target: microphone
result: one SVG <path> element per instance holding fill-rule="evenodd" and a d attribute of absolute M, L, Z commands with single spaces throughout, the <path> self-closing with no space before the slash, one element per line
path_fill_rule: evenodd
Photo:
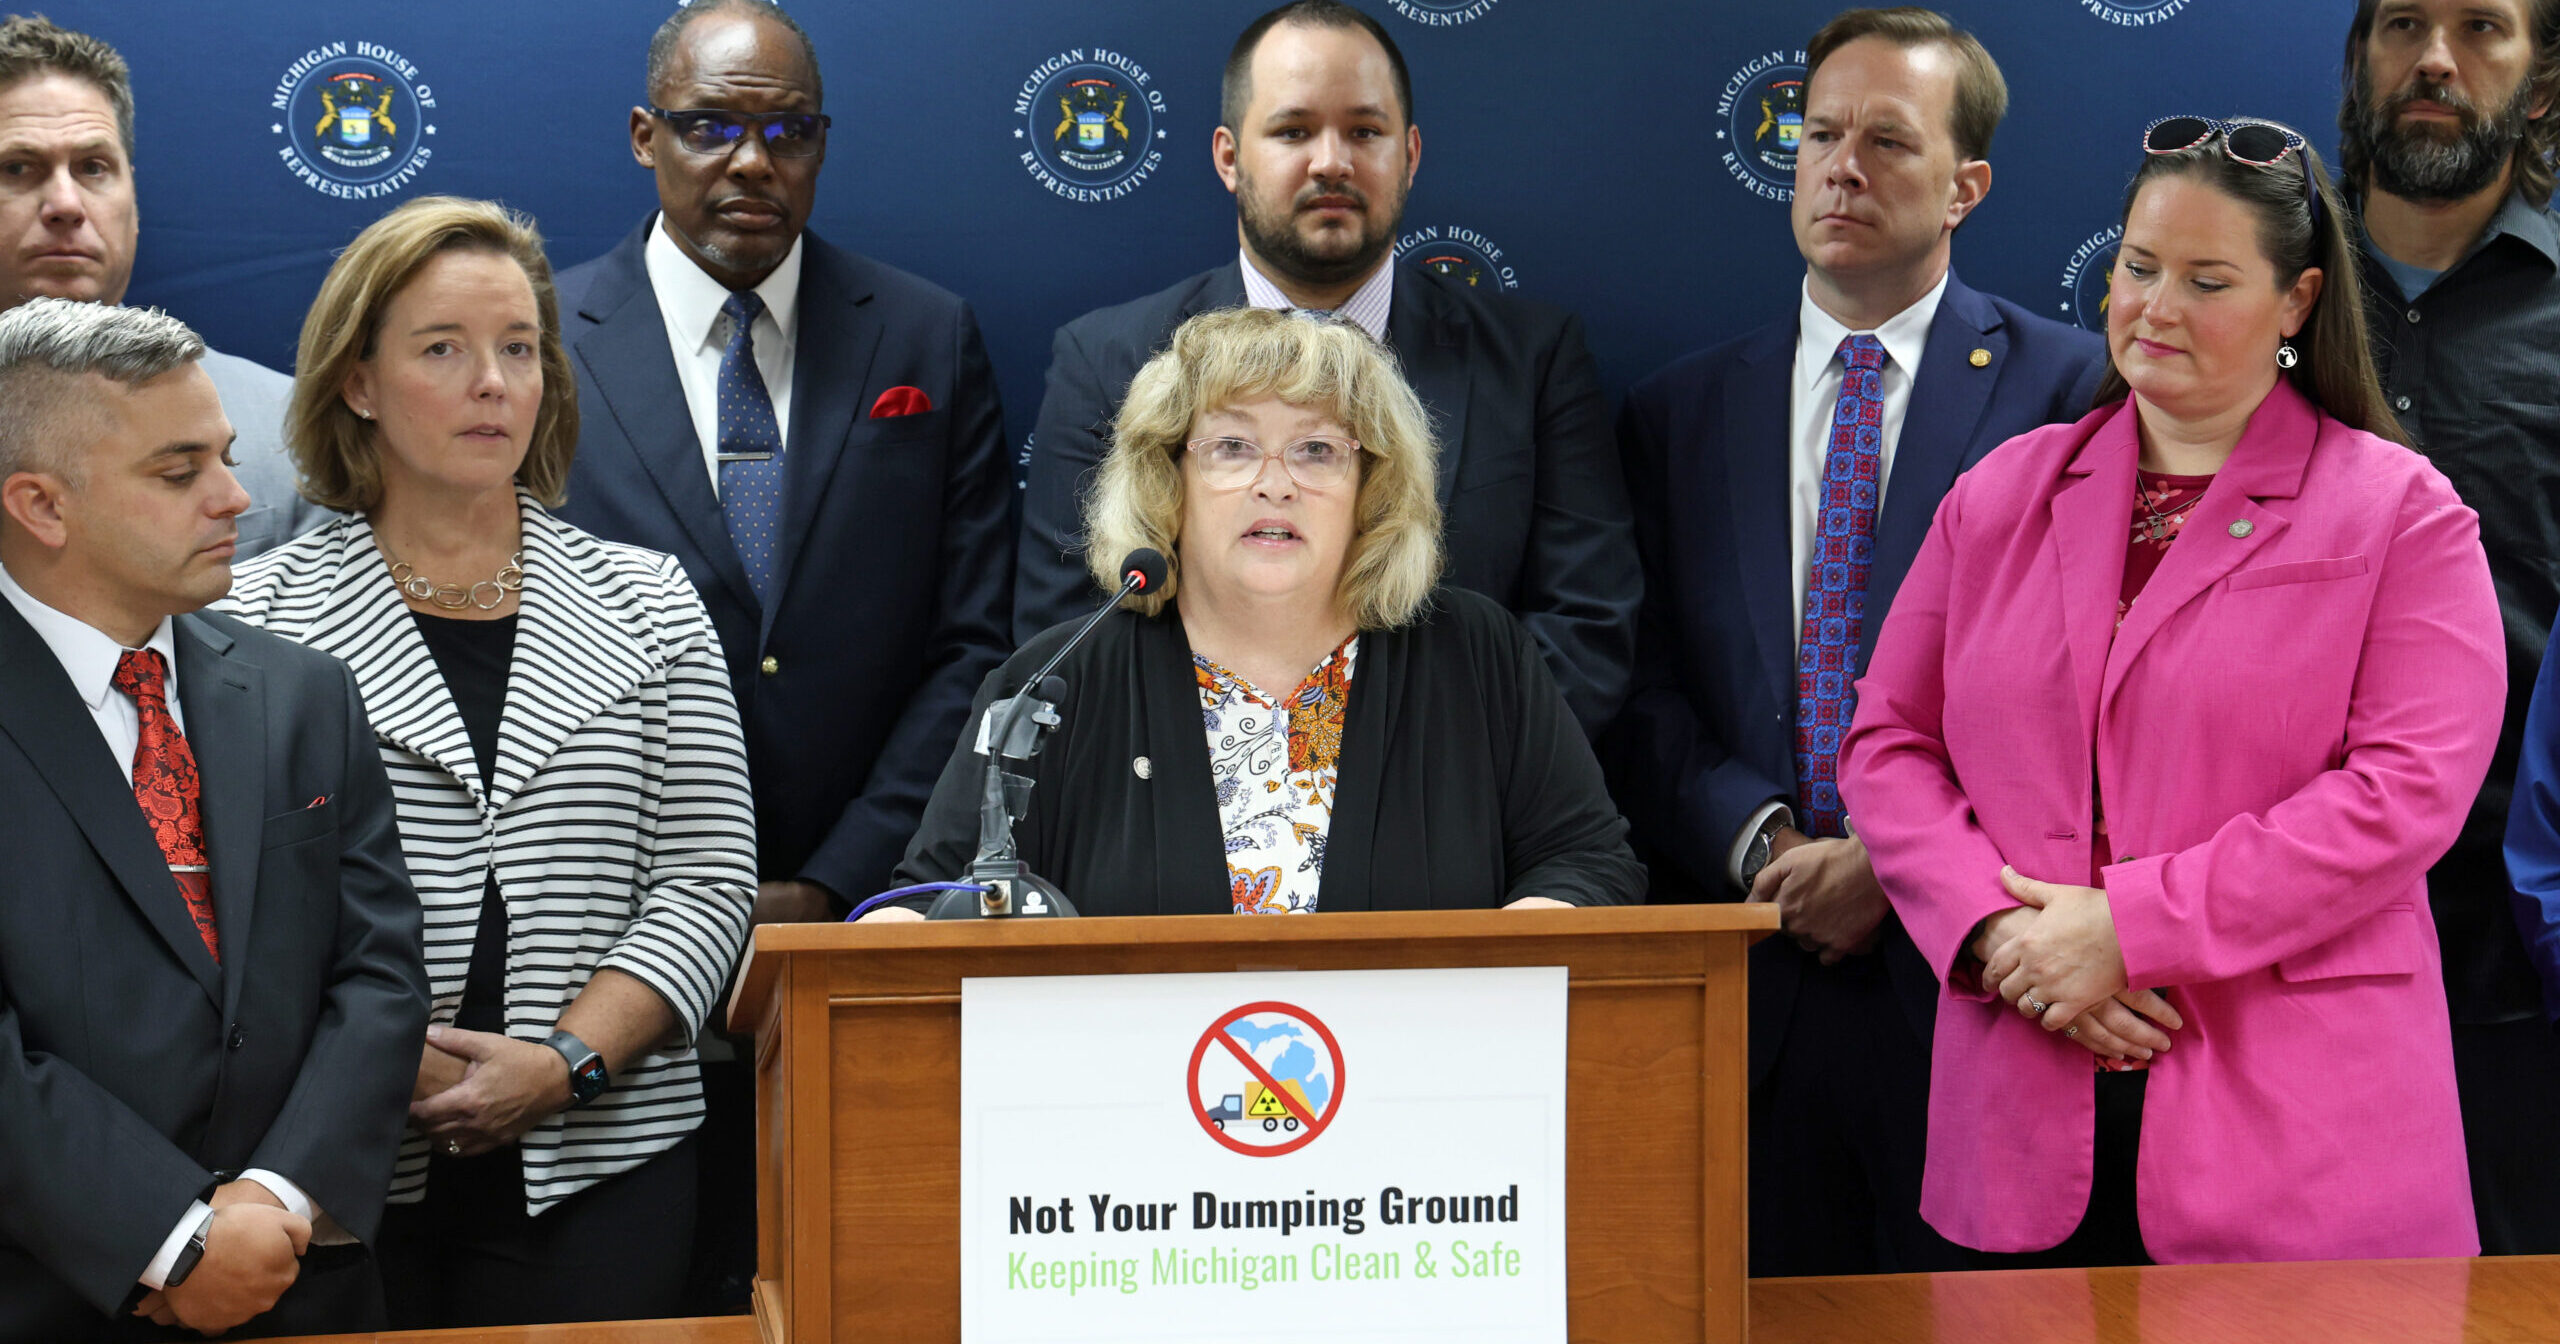
<path fill-rule="evenodd" d="M 1165 583 L 1168 562 L 1158 550 L 1142 547 L 1129 552 L 1118 567 L 1124 579 L 1119 589 L 1084 621 L 1013 697 L 990 705 L 982 719 L 980 749 L 987 757 L 980 812 L 980 847 L 964 878 L 969 884 L 985 887 L 984 892 L 947 891 L 935 901 L 928 918 L 1072 916 L 1078 913 L 1062 893 L 1018 859 L 1012 827 L 1027 810 L 1033 781 L 1003 768 L 1007 758 L 1026 761 L 1038 752 L 1045 734 L 1060 724 L 1055 705 L 1065 698 L 1065 681 L 1051 674 L 1128 595 L 1155 591 Z"/>

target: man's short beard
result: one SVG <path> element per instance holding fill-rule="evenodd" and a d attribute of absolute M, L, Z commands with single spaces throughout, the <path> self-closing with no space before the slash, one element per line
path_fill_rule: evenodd
<path fill-rule="evenodd" d="M 2530 80 L 2522 80 L 2505 105 L 2492 115 L 2483 115 L 2477 105 L 2446 88 L 2420 86 L 2375 99 L 2368 68 L 2357 72 L 2352 122 L 2366 152 L 2372 188 L 2394 197 L 2415 202 L 2440 203 L 2466 199 L 2492 187 L 2511 161 L 2529 126 L 2533 92 Z M 2425 128 L 2401 123 L 2399 113 L 2418 101 L 2430 101 L 2457 113 L 2460 133 L 2450 140 L 2439 139 Z"/>
<path fill-rule="evenodd" d="M 1364 278 L 1394 245 L 1404 204 L 1402 190 L 1392 202 L 1385 226 L 1374 234 L 1364 234 L 1358 247 L 1339 257 L 1318 255 L 1310 251 L 1294 227 L 1297 203 L 1293 200 L 1279 220 L 1264 216 L 1250 177 L 1240 175 L 1236 192 L 1241 230 L 1250 251 L 1292 281 L 1309 286 L 1332 286 Z M 1369 226 L 1364 202 L 1362 228 Z"/>

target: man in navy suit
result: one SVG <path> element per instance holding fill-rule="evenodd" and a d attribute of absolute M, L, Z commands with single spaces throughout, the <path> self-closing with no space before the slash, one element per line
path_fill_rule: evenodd
<path fill-rule="evenodd" d="M 1813 39 L 1791 222 L 1808 270 L 1796 315 L 1673 364 L 1630 390 L 1620 428 L 1647 578 L 1635 689 L 1610 748 L 1618 796 L 1652 865 L 1655 899 L 1775 901 L 1784 933 L 1755 947 L 1752 972 L 1752 1274 L 1917 1272 L 1964 1267 L 1963 1256 L 1918 1217 L 1936 977 L 1901 930 L 1830 785 L 1852 692 L 1893 595 L 1955 476 L 2010 436 L 2084 412 L 2105 364 L 2099 340 L 1968 288 L 1950 272 L 1952 234 L 1990 189 L 1989 141 L 2007 101 L 1999 69 L 1972 37 L 1925 10 L 1853 10 L 1838 17 Z"/>
<path fill-rule="evenodd" d="M 560 274 L 560 308 L 580 390 L 581 440 L 561 516 L 599 535 L 675 554 L 706 602 L 723 644 L 748 744 L 760 855 L 757 921 L 829 919 L 888 882 L 982 679 L 1008 651 L 1009 561 L 1000 404 L 973 314 L 962 300 L 918 278 L 828 244 L 806 229 L 827 142 L 821 74 L 807 34 L 766 0 L 707 0 L 676 11 L 651 40 L 647 89 L 654 105 L 630 112 L 631 152 L 655 176 L 660 209 L 608 254 Z M 751 1180 L 743 1065 L 707 1066 L 703 1223 L 713 1225 Z M 752 1268 L 752 1223 L 729 1237 L 745 1248 Z"/>
<path fill-rule="evenodd" d="M 1239 257 L 1147 297 L 1087 314 L 1057 332 L 1025 482 L 1013 625 L 1017 640 L 1089 611 L 1102 599 L 1085 567 L 1079 509 L 1107 445 L 1108 426 L 1136 372 L 1184 320 L 1206 310 L 1247 305 L 1333 315 L 1388 343 L 1436 423 L 1449 582 L 1490 595 L 1524 620 L 1576 718 L 1594 735 L 1613 717 L 1626 691 L 1640 578 L 1621 471 L 1610 450 L 1604 397 L 1577 318 L 1561 309 L 1474 289 L 1460 279 L 1394 265 L 1393 244 L 1421 147 L 1405 62 L 1377 21 L 1337 0 L 1298 0 L 1262 15 L 1237 40 L 1227 65 L 1212 158 L 1237 203 Z"/>

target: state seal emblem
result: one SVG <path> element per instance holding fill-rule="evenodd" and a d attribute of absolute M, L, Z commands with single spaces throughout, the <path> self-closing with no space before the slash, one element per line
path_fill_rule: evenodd
<path fill-rule="evenodd" d="M 1490 291 L 1512 291 L 1520 288 L 1516 270 L 1506 261 L 1503 249 L 1477 230 L 1461 226 L 1432 226 L 1401 234 L 1396 243 L 1396 255 L 1403 264 L 1458 279 L 1467 286 Z"/>
<path fill-rule="evenodd" d="M 381 43 L 340 41 L 318 44 L 291 63 L 271 92 L 271 134 L 279 138 L 278 157 L 288 171 L 315 191 L 343 199 L 371 199 L 389 196 L 408 186 L 432 158 L 434 94 L 413 63 Z"/>
<path fill-rule="evenodd" d="M 2059 306 L 2065 319 L 2089 331 L 2105 332 L 2110 291 L 2110 279 L 2122 236 L 2121 226 L 2110 226 L 2090 236 L 2074 249 L 2060 281 L 2066 296 Z"/>
<path fill-rule="evenodd" d="M 1146 70 L 1131 59 L 1107 48 L 1077 48 L 1062 52 L 1037 66 L 1022 82 L 1015 97 L 1013 138 L 1020 143 L 1019 160 L 1036 183 L 1062 198 L 1082 202 L 1115 201 L 1142 185 L 1163 161 L 1165 99 Z"/>
<path fill-rule="evenodd" d="M 1425 27 L 1453 27 L 1476 21 L 1494 9 L 1499 0 L 1386 0 L 1388 6 L 1405 19 Z"/>
<path fill-rule="evenodd" d="M 2137 27 L 2158 24 L 2175 16 L 2187 6 L 2190 0 L 2074 0 L 2078 7 L 2103 21 L 2122 27 Z"/>
<path fill-rule="evenodd" d="M 1801 144 L 1805 104 L 1805 53 L 1772 51 L 1747 61 L 1724 85 L 1717 104 L 1717 139 L 1723 143 L 1721 159 L 1729 174 L 1755 195 L 1774 201 L 1792 200 L 1796 156 Z"/>

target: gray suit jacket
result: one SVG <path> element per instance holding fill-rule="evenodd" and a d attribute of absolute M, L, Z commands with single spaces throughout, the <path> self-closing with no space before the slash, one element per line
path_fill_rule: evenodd
<path fill-rule="evenodd" d="M 235 474 L 252 499 L 251 508 L 240 517 L 236 559 L 244 560 L 294 538 L 337 516 L 301 498 L 296 490 L 297 472 L 284 442 L 283 427 L 292 387 L 290 377 L 243 358 L 208 349 L 200 363 L 213 381 L 225 413 L 235 431 Z"/>

